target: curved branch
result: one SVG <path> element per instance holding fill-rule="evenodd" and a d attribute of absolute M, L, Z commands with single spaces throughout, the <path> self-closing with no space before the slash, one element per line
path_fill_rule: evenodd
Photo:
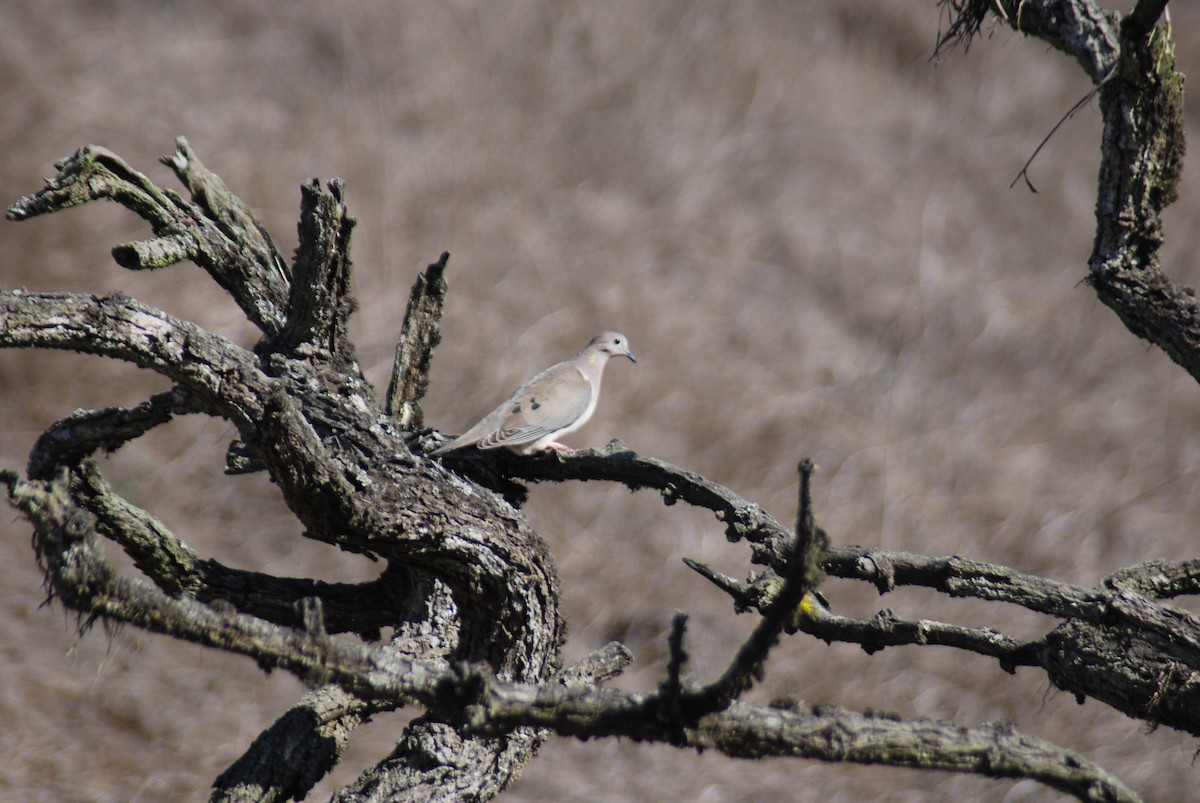
<path fill-rule="evenodd" d="M 14 472 L 0 470 L 0 481 L 6 488 L 9 501 L 35 525 L 35 550 L 45 571 L 50 595 L 91 621 L 98 618 L 135 625 L 149 631 L 251 657 L 264 669 L 281 668 L 308 682 L 337 682 L 362 697 L 402 704 L 414 698 L 431 705 L 442 700 L 437 680 L 445 662 L 407 660 L 395 650 L 378 650 L 327 636 L 322 620 L 301 629 L 285 628 L 234 610 L 230 604 L 207 605 L 187 597 L 169 595 L 148 583 L 119 576 L 102 556 L 92 515 L 74 503 L 64 476 L 49 482 L 21 480 Z"/>
<path fill-rule="evenodd" d="M 1154 27 L 1166 4 L 1165 0 L 1140 0 L 1124 19 L 1088 0 L 942 0 L 953 20 L 942 40 L 970 41 L 990 13 L 1019 32 L 1037 37 L 1073 56 L 1098 88 L 1103 119 L 1095 243 L 1089 260 L 1087 281 L 1102 302 L 1114 311 L 1131 332 L 1158 347 L 1200 382 L 1200 308 L 1193 290 L 1172 280 L 1159 267 L 1163 209 L 1175 200 L 1185 146 L 1183 118 L 1183 76 L 1177 72 L 1169 26 Z"/>
<path fill-rule="evenodd" d="M 247 803 L 251 801 L 273 801 L 302 800 L 319 780 L 338 762 L 354 729 L 384 707 L 360 699 L 337 686 L 331 685 L 309 692 L 256 738 L 248 750 L 216 779 L 209 803 Z"/>
<path fill-rule="evenodd" d="M 1006 672 L 1023 665 L 1043 668 L 1055 685 L 1073 694 L 1090 696 L 1134 716 L 1200 733 L 1200 710 L 1192 705 L 1191 676 L 1200 669 L 1200 620 L 1184 611 L 1157 603 L 1153 600 L 1200 586 L 1200 567 L 1192 562 L 1165 565 L 1154 563 L 1121 571 L 1093 590 L 1019 572 L 1010 568 L 956 557 L 942 558 L 848 546 L 828 550 L 821 567 L 831 575 L 873 583 L 883 594 L 905 584 L 930 587 L 949 595 L 1016 604 L 1069 622 L 1041 641 L 1020 641 L 987 628 L 970 628 L 930 620 L 908 621 L 886 611 L 867 621 L 835 616 L 814 605 L 804 605 L 789 627 L 823 639 L 859 643 L 869 652 L 896 645 L 941 645 L 996 658 Z M 648 487 L 659 489 L 668 505 L 680 499 L 715 511 L 732 541 L 745 537 L 756 546 L 755 560 L 772 568 L 753 581 L 737 582 L 691 560 L 688 564 L 731 595 L 738 609 L 767 610 L 783 580 L 775 573 L 783 569 L 787 534 L 777 522 L 730 490 L 668 463 L 639 456 L 616 440 L 601 449 L 526 458 L 508 455 L 467 456 L 458 464 L 474 471 L 485 461 L 502 466 L 499 472 L 536 480 L 588 479 L 619 482 L 633 489 Z M 1137 674 L 1137 665 L 1126 658 L 1121 671 L 1109 675 L 1104 668 L 1113 664 L 1114 655 L 1096 658 L 1118 634 L 1126 646 L 1135 641 L 1163 667 L 1149 680 Z M 1094 668 L 1077 679 L 1073 669 L 1082 663 Z"/>
<path fill-rule="evenodd" d="M 63 466 L 73 466 L 99 451 L 110 452 L 156 427 L 169 422 L 175 415 L 202 412 L 204 408 L 196 397 L 179 387 L 175 387 L 131 408 L 109 408 L 101 410 L 81 410 L 57 421 L 43 432 L 31 451 L 26 472 L 31 479 L 51 479 Z"/>
<path fill-rule="evenodd" d="M 321 439 L 280 384 L 260 371 L 258 358 L 239 347 L 192 324 L 118 293 L 101 298 L 81 294 L 33 293 L 0 290 L 0 347 L 53 348 L 118 358 L 161 373 L 181 385 L 237 425 L 246 437 L 268 447 L 261 450 L 276 480 L 289 490 L 288 499 L 316 538 L 323 535 L 346 547 L 356 543 L 344 535 L 349 521 L 386 539 L 385 527 L 376 506 L 361 503 L 351 478 L 329 463 L 329 455 Z M 357 544 L 358 551 L 366 551 L 370 546 Z"/>
<path fill-rule="evenodd" d="M 254 324 L 267 333 L 277 332 L 284 322 L 287 284 L 283 265 L 265 232 L 245 206 L 228 192 L 223 183 L 200 164 L 182 137 L 177 142 L 177 155 L 163 158 L 190 187 L 200 203 L 190 204 L 172 191 L 161 189 L 106 148 L 88 145 L 55 165 L 59 171 L 41 191 L 15 201 L 7 210 L 8 220 L 20 221 L 102 199 L 117 201 L 150 223 L 157 240 L 114 247 L 112 254 L 119 265 L 131 269 L 156 269 L 189 258 L 208 272 L 219 285 L 228 291 Z"/>
<path fill-rule="evenodd" d="M 884 594 L 899 585 L 928 586 L 949 595 L 1016 604 L 1036 612 L 1099 626 L 1120 626 L 1130 637 L 1149 638 L 1177 664 L 1200 671 L 1200 620 L 1183 610 L 1155 603 L 1143 585 L 1155 576 L 1153 564 L 1135 575 L 1116 575 L 1094 590 L 1018 572 L 1012 568 L 954 557 L 942 558 L 857 547 L 833 547 L 822 560 L 822 568 L 831 575 L 871 582 Z M 671 464 L 638 455 L 617 440 L 602 448 L 528 458 L 505 454 L 465 456 L 459 465 L 473 466 L 484 461 L 499 464 L 501 473 L 539 481 L 573 479 L 615 481 L 634 489 L 649 487 L 659 490 L 668 505 L 680 500 L 713 510 L 726 525 L 726 533 L 732 542 L 744 537 L 753 544 L 755 560 L 780 573 L 786 565 L 788 532 L 762 510 L 730 490 Z M 1020 665 L 1044 667 L 1059 687 L 1076 694 L 1089 693 L 1087 684 L 1072 685 L 1070 673 L 1052 671 L 1072 656 L 1061 651 L 1071 646 L 1069 640 L 1058 639 L 1047 653 L 1047 642 L 1021 642 L 987 629 L 976 629 L 929 621 L 907 622 L 887 612 L 868 622 L 829 615 L 801 617 L 794 626 L 819 638 L 860 643 L 869 651 L 900 644 L 952 646 L 996 658 L 1007 672 Z M 736 583 L 695 562 L 688 564 L 732 595 L 738 607 L 763 610 L 782 581 L 769 572 L 752 583 Z M 1190 720 L 1177 718 L 1171 724 L 1189 731 L 1200 729 L 1200 712 Z M 1171 575 L 1175 588 L 1188 588 L 1182 569 Z M 1143 716 L 1146 710 L 1124 707 L 1130 715 Z M 1097 698 L 1108 702 L 1119 696 L 1109 693 Z"/>
<path fill-rule="evenodd" d="M 306 396 L 307 417 L 282 387 L 288 379 L 301 388 L 314 386 L 303 364 L 274 359 L 273 366 L 283 379 L 273 379 L 260 372 L 255 356 L 189 323 L 118 294 L 101 299 L 74 294 L 38 294 L 0 291 L 0 347 L 62 348 L 124 359 L 167 375 L 235 422 L 259 449 L 294 512 L 308 528 L 307 535 L 358 552 L 388 555 L 455 579 L 462 592 L 494 601 L 518 592 L 525 600 L 504 610 L 498 622 L 492 614 L 478 626 L 505 641 L 526 630 L 528 618 L 549 612 L 557 590 L 543 545 L 527 527 L 520 527 L 518 541 L 508 542 L 488 522 L 489 506 L 459 487 L 424 478 L 437 492 L 418 506 L 392 494 L 393 483 L 404 473 L 441 472 L 435 464 L 417 465 L 367 404 L 337 407 L 343 397 Z M 549 657 L 527 643 L 503 660 L 506 648 L 488 636 L 497 668 L 514 659 L 520 678 L 527 669 L 539 677 Z M 464 530 L 431 534 L 425 524 L 432 503 L 442 516 L 456 517 Z M 561 623 L 554 616 L 547 634 L 554 646 L 561 640 Z M 530 580 L 534 577 L 546 577 L 548 586 Z M 494 611 L 485 604 L 478 613 Z"/>
<path fill-rule="evenodd" d="M 240 427 L 248 427 L 262 415 L 264 400 L 270 391 L 270 379 L 259 370 L 255 355 L 195 325 L 119 293 L 101 297 L 68 293 L 35 293 L 0 290 L 0 348 L 46 348 L 68 350 L 124 360 L 164 375 L 200 397 Z"/>
<path fill-rule="evenodd" d="M 1175 71 L 1174 46 L 1166 32 L 1149 36 L 1134 23 L 1121 26 L 1122 50 L 1119 79 L 1106 83 L 1101 92 L 1101 108 L 1104 118 L 1095 247 L 1089 261 L 1089 282 L 1102 302 L 1114 310 L 1132 333 L 1156 345 L 1200 382 L 1200 307 L 1191 288 L 1178 284 L 1159 269 L 1159 250 L 1163 239 L 1161 212 L 1175 200 L 1185 146 L 1183 119 L 1183 76 Z"/>
<path fill-rule="evenodd" d="M 1075 59 L 1094 82 L 1099 83 L 1108 75 L 1118 57 L 1119 45 L 1116 29 L 1117 15 L 1102 8 L 1090 0 L 938 0 L 950 22 L 945 31 L 939 33 L 936 53 L 951 44 L 962 44 L 966 49 L 979 33 L 985 20 L 993 14 L 1017 32 L 1039 38 Z"/>
<path fill-rule="evenodd" d="M 751 546 L 753 562 L 767 565 L 779 572 L 785 569 L 793 549 L 794 534 L 773 518 L 758 504 L 745 499 L 733 491 L 696 473 L 657 459 L 639 455 L 619 440 L 614 440 L 603 447 L 525 457 L 499 450 L 485 454 L 479 452 L 449 453 L 441 459 L 447 464 L 474 473 L 481 466 L 494 466 L 499 475 L 531 481 L 603 480 L 620 483 L 634 491 L 646 488 L 658 490 L 667 506 L 680 501 L 713 511 L 719 521 L 724 522 L 726 537 L 732 542 L 746 540 Z"/>
<path fill-rule="evenodd" d="M 72 491 L 77 502 L 96 517 L 98 531 L 121 546 L 137 567 L 155 585 L 172 596 L 185 596 L 206 604 L 231 606 L 239 611 L 289 628 L 302 625 L 299 605 L 305 600 L 313 599 L 321 601 L 326 631 L 333 633 L 354 633 L 368 640 L 377 640 L 383 627 L 398 627 L 407 618 L 419 615 L 413 610 L 423 599 L 407 572 L 391 566 L 377 579 L 361 583 L 331 583 L 305 578 L 282 577 L 229 567 L 214 559 L 203 559 L 164 526 L 157 518 L 112 491 L 93 466 L 85 465 L 76 469 Z"/>
<path fill-rule="evenodd" d="M 137 568 L 163 590 L 172 595 L 185 594 L 205 603 L 220 601 L 233 604 L 240 611 L 288 626 L 298 625 L 297 604 L 308 597 L 322 600 L 329 633 L 352 632 L 371 640 L 378 640 L 381 627 L 396 625 L 401 601 L 411 598 L 406 589 L 412 580 L 393 566 L 378 579 L 365 583 L 326 583 L 305 578 L 285 578 L 227 567 L 214 560 L 203 560 L 150 513 L 112 492 L 93 464 L 84 461 L 99 450 L 110 451 L 171 420 L 173 415 L 204 411 L 196 397 L 178 387 L 155 396 L 136 407 L 77 412 L 51 425 L 32 449 L 28 474 L 31 479 L 51 479 L 64 468 L 73 472 L 72 493 L 77 502 L 96 517 L 98 531 L 121 546 Z"/>
<path fill-rule="evenodd" d="M 512 480 L 604 479 L 658 490 L 668 506 L 680 500 L 714 511 L 731 541 L 748 540 L 754 561 L 771 567 L 752 584 L 716 580 L 742 603 L 767 612 L 720 680 L 700 689 L 684 682 L 683 624 L 677 628 L 667 680 L 655 695 L 544 684 L 556 674 L 564 627 L 557 609 L 557 582 L 545 546 L 502 499 L 449 478 L 439 462 L 414 457 L 360 375 L 347 337 L 350 218 L 338 182 L 305 186 L 300 248 L 284 325 L 277 297 L 288 278 L 264 231 L 181 141 L 171 165 L 192 191 L 192 205 L 157 187 L 102 149 L 81 150 L 43 192 L 14 204 L 9 216 L 29 216 L 100 198 L 117 199 L 151 221 L 158 240 L 119 247 L 114 254 L 132 265 L 151 268 L 188 256 L 203 264 L 241 229 L 252 230 L 244 265 L 209 268 L 267 334 L 253 354 L 128 298 L 0 293 L 0 346 L 67 348 L 129 360 L 172 378 L 180 387 L 138 408 L 82 414 L 55 425 L 35 448 L 30 481 L 0 473 L 11 500 L 35 523 L 35 544 L 52 595 L 89 620 L 102 617 L 253 657 L 264 667 L 281 667 L 310 683 L 337 683 L 345 690 L 323 701 L 308 699 L 224 776 L 226 792 L 251 787 L 259 794 L 296 793 L 317 777 L 255 773 L 256 757 L 298 749 L 320 775 L 345 736 L 320 744 L 328 727 L 350 730 L 364 713 L 417 701 L 430 711 L 410 728 L 394 752 L 341 794 L 373 796 L 491 795 L 509 781 L 552 727 L 563 734 L 632 736 L 719 749 L 740 756 L 793 755 L 1028 777 L 1089 799 L 1132 799 L 1132 793 L 1075 755 L 1010 732 L 838 713 L 817 722 L 794 710 L 747 706 L 734 699 L 755 681 L 780 631 L 799 629 L 885 640 L 939 643 L 992 652 L 1006 668 L 1040 659 L 1057 685 L 1120 704 L 1167 711 L 1185 697 L 1200 645 L 1200 626 L 1191 616 L 1150 600 L 1158 588 L 1146 574 L 1116 577 L 1088 591 L 977 562 L 838 549 L 824 564 L 890 591 L 896 584 L 927 584 L 951 595 L 1008 601 L 1072 620 L 1039 644 L 1019 644 L 1000 635 L 941 623 L 843 620 L 805 603 L 819 579 L 818 555 L 824 544 L 804 499 L 796 534 L 729 489 L 614 442 L 601 450 L 530 459 L 503 454 L 446 456 L 446 465 L 460 467 L 514 498 Z M 248 462 L 262 460 L 310 537 L 391 562 L 378 583 L 338 588 L 240 572 L 200 559 L 152 516 L 115 495 L 83 460 L 97 448 L 112 448 L 193 407 L 226 416 L 238 424 Z M 1094 645 L 1153 649 L 1164 674 L 1148 702 L 1074 680 L 1068 661 Z M 412 296 L 426 325 L 405 328 L 387 407 L 403 427 L 419 425 L 421 394 L 443 288 Z M 117 576 L 98 548 L 100 532 L 118 542 L 157 586 Z M 384 650 L 329 637 L 342 626 L 370 635 L 370 621 L 395 624 L 398 636 Z M 1158 210 L 1168 197 L 1139 198 L 1147 236 L 1130 251 L 1147 264 L 1153 261 Z M 1020 7 L 1069 49 L 1062 18 L 1036 17 L 1058 5 L 1031 0 Z M 1111 74 L 1102 36 L 1093 50 L 1075 56 L 1105 82 Z M 1083 17 L 1065 19 L 1104 32 L 1110 20 L 1078 2 Z M 372 617 L 355 619 L 332 603 L 362 604 L 366 592 Z M 1171 165 L 1150 153 L 1147 180 L 1169 176 Z M 63 464 L 73 467 L 70 482 L 53 472 Z M 1178 575 L 1169 587 L 1186 589 L 1188 580 Z"/>
<path fill-rule="evenodd" d="M 724 711 L 700 716 L 693 726 L 666 725 L 653 712 L 661 707 L 656 696 L 587 687 L 581 690 L 549 685 L 530 687 L 503 683 L 478 670 L 404 658 L 396 654 L 332 640 L 319 629 L 289 631 L 242 614 L 219 611 L 113 575 L 96 550 L 86 513 L 73 506 L 61 484 L 26 482 L 9 473 L 2 475 L 11 499 L 35 524 L 39 545 L 54 592 L 76 595 L 89 588 L 94 596 L 63 600 L 78 610 L 254 657 L 263 666 L 285 668 L 310 681 L 335 682 L 360 698 L 398 704 L 411 698 L 444 713 L 464 712 L 471 729 L 488 743 L 487 733 L 501 726 L 512 750 L 526 750 L 538 737 L 536 728 L 552 728 L 561 734 L 616 735 L 674 741 L 682 732 L 685 743 L 742 756 L 793 755 L 834 760 L 887 763 L 985 773 L 997 777 L 1028 777 L 1075 794 L 1086 788 L 1114 800 L 1136 799 L 1122 785 L 1079 757 L 1027 737 L 999 738 L 985 726 L 973 730 L 935 723 L 903 723 L 896 719 L 847 714 L 820 717 L 735 703 Z M 430 733 L 461 740 L 454 730 L 427 719 L 408 738 Z M 395 777 L 381 768 L 370 776 L 372 787 Z M 829 728 L 841 733 L 836 750 L 830 751 Z M 462 746 L 466 755 L 475 751 L 469 738 Z M 970 747 L 982 737 L 988 748 Z"/>

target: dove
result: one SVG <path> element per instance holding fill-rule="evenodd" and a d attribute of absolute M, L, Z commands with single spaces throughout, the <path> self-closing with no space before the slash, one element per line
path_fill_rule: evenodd
<path fill-rule="evenodd" d="M 574 357 L 542 371 L 521 385 L 498 407 L 463 434 L 428 453 L 432 456 L 471 445 L 481 449 L 505 447 L 527 454 L 549 448 L 560 451 L 570 451 L 569 447 L 559 443 L 555 439 L 578 429 L 590 419 L 598 400 L 604 368 L 610 357 L 623 356 L 636 364 L 636 359 L 628 347 L 628 339 L 616 331 L 604 331 L 597 335 Z"/>

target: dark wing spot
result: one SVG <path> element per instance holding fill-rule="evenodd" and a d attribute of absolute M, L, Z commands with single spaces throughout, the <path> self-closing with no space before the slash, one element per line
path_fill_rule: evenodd
<path fill-rule="evenodd" d="M 519 403 L 514 406 L 510 412 L 510 414 L 515 415 L 521 413 L 521 406 Z"/>
<path fill-rule="evenodd" d="M 531 410 L 538 410 L 543 405 L 535 399 L 531 399 Z"/>

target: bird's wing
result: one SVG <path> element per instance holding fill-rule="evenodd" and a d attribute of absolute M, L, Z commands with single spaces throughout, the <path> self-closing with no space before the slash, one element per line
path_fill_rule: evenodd
<path fill-rule="evenodd" d="M 496 412 L 501 414 L 495 429 L 480 439 L 477 444 L 480 449 L 523 446 L 565 430 L 578 421 L 589 409 L 594 391 L 592 383 L 571 360 L 554 366 L 539 374 L 520 387 Z"/>

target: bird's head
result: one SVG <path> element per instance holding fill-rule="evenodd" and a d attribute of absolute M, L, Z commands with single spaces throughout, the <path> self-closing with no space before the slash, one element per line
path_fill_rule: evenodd
<path fill-rule="evenodd" d="M 636 358 L 628 346 L 628 341 L 626 337 L 618 332 L 612 331 L 607 331 L 597 334 L 589 343 L 588 348 L 609 357 L 618 356 L 625 356 L 632 362 L 637 363 Z"/>

